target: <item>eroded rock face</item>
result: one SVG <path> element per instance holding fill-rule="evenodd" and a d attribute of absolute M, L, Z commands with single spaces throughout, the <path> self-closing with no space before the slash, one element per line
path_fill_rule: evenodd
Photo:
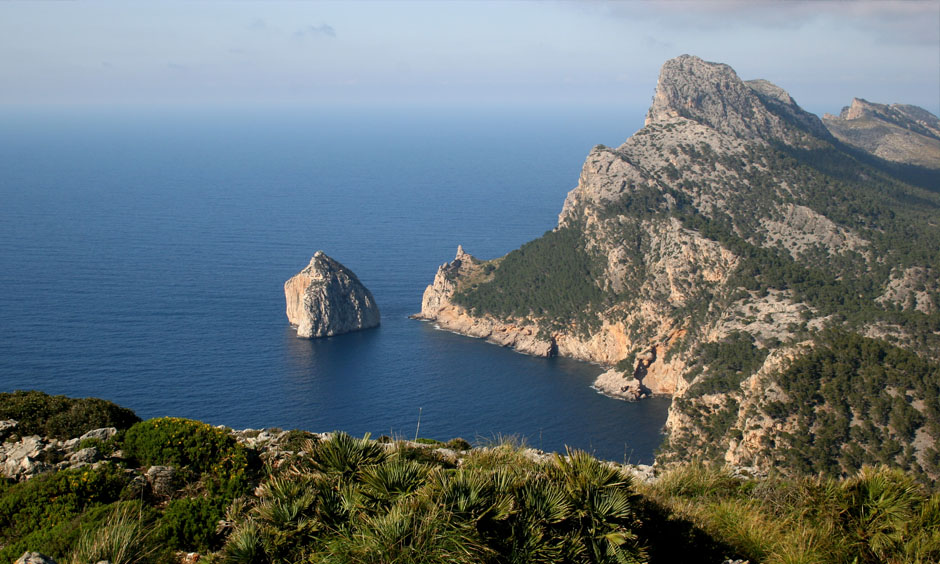
<path fill-rule="evenodd" d="M 286 312 L 289 322 L 296 327 L 298 337 L 309 338 L 325 337 L 375 327 L 380 324 L 380 312 L 370 291 L 361 283 L 353 272 L 321 251 L 317 251 L 307 267 L 285 283 Z"/>

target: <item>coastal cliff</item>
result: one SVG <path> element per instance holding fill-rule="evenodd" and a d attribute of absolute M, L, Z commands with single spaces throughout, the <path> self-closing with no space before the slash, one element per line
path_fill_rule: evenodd
<path fill-rule="evenodd" d="M 380 312 L 370 291 L 362 285 L 353 272 L 321 251 L 317 251 L 306 268 L 285 282 L 286 311 L 289 322 L 296 327 L 298 337 L 307 338 L 325 337 L 375 327 L 380 324 Z"/>
<path fill-rule="evenodd" d="M 659 464 L 702 456 L 763 472 L 779 467 L 793 473 L 846 472 L 865 463 L 886 462 L 940 477 L 940 408 L 936 402 L 940 354 L 940 299 L 935 274 L 940 258 L 939 195 L 940 177 L 926 169 L 903 169 L 844 147 L 818 117 L 802 110 L 784 90 L 764 80 L 742 81 L 731 67 L 686 55 L 664 63 L 645 126 L 616 148 L 597 145 L 586 158 L 577 186 L 567 195 L 555 229 L 503 257 L 482 261 L 459 249 L 454 260 L 441 266 L 425 292 L 419 317 L 446 329 L 535 355 L 560 355 L 597 363 L 607 368 L 594 385 L 608 395 L 632 400 L 656 393 L 674 396 Z M 799 454 L 782 461 L 775 445 L 798 446 L 800 432 L 815 444 L 815 455 Z M 832 389 L 865 380 L 866 394 L 836 394 Z M 837 416 L 824 418 L 797 405 L 807 394 L 818 411 L 836 410 Z M 893 366 L 878 365 L 878 355 L 899 359 Z M 839 361 L 852 368 L 826 370 Z M 867 381 L 858 374 L 880 373 Z M 835 362 L 847 351 L 856 356 Z"/>

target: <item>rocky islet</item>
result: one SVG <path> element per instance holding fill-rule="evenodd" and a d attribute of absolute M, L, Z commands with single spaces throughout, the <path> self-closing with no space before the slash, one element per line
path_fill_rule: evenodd
<path fill-rule="evenodd" d="M 371 292 L 362 284 L 353 272 L 321 251 L 317 251 L 305 268 L 285 282 L 286 313 L 289 321 L 296 329 L 298 337 L 307 338 L 326 337 L 376 327 L 380 324 L 380 311 Z"/>

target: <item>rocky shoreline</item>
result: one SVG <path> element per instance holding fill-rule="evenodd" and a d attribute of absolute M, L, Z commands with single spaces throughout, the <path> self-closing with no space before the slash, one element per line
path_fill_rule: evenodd
<path fill-rule="evenodd" d="M 511 348 L 517 352 L 540 357 L 561 356 L 596 364 L 606 369 L 593 384 L 597 390 L 611 397 L 632 401 L 656 395 L 674 395 L 684 383 L 680 378 L 675 363 L 654 362 L 658 358 L 655 351 L 674 340 L 679 332 L 672 330 L 658 342 L 645 346 L 631 341 L 624 322 L 604 322 L 599 330 L 586 337 L 575 332 L 552 332 L 546 336 L 535 319 L 500 320 L 488 314 L 473 315 L 463 307 L 454 303 L 452 298 L 462 280 L 479 276 L 483 262 L 458 247 L 454 260 L 440 266 L 432 282 L 423 293 L 421 311 L 410 318 L 434 323 L 436 328 L 457 334 L 482 339 L 492 344 Z M 641 348 L 631 375 L 613 367 L 617 363 L 637 348 Z"/>

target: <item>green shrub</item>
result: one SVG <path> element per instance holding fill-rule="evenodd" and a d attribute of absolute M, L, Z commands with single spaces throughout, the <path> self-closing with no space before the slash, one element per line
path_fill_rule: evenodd
<path fill-rule="evenodd" d="M 157 418 L 137 423 L 126 432 L 123 443 L 124 455 L 146 465 L 166 465 L 176 467 L 202 480 L 203 484 L 212 495 L 224 497 L 228 501 L 248 491 L 259 466 L 257 454 L 239 444 L 229 433 L 202 422 L 180 418 Z"/>
<path fill-rule="evenodd" d="M 194 497 L 171 500 L 155 526 L 154 537 L 160 545 L 174 550 L 206 552 L 217 549 L 221 546 L 221 540 L 216 533 L 219 520 L 223 518 L 225 506 L 219 498 Z"/>
<path fill-rule="evenodd" d="M 17 432 L 20 436 L 37 435 L 56 438 L 62 440 L 78 437 L 91 430 L 106 427 L 126 429 L 141 420 L 134 412 L 110 402 L 96 398 L 69 398 L 61 395 L 53 396 L 37 391 L 16 391 L 12 393 L 0 393 L 0 419 L 13 419 L 18 421 Z"/>
<path fill-rule="evenodd" d="M 473 447 L 469 442 L 464 439 L 458 437 L 450 440 L 444 446 L 452 450 L 459 451 L 465 451 L 469 450 Z"/>
<path fill-rule="evenodd" d="M 289 431 L 280 441 L 279 445 L 282 450 L 297 452 L 303 451 L 309 440 L 314 446 L 319 440 L 317 435 L 307 431 L 294 429 Z"/>
<path fill-rule="evenodd" d="M 83 514 L 117 501 L 128 481 L 121 469 L 107 463 L 97 469 L 82 468 L 42 474 L 24 482 L 13 485 L 6 489 L 0 498 L 0 555 L 0 561 L 11 562 L 20 556 L 25 549 L 36 550 L 61 558 L 77 539 L 83 522 L 90 520 L 94 522 L 105 517 L 102 513 Z"/>
<path fill-rule="evenodd" d="M 418 462 L 431 465 L 440 465 L 449 468 L 455 468 L 457 465 L 447 461 L 435 451 L 436 449 L 428 447 L 416 447 L 408 445 L 404 443 L 397 443 L 395 452 L 398 459 Z"/>
<path fill-rule="evenodd" d="M 210 425 L 197 421 L 180 418 L 167 417 L 148 420 L 138 423 L 129 429 L 125 436 L 123 446 L 125 455 L 134 459 L 145 465 L 170 465 L 178 468 L 188 466 L 193 472 L 201 473 L 209 469 L 235 447 L 236 441 L 229 434 Z"/>

